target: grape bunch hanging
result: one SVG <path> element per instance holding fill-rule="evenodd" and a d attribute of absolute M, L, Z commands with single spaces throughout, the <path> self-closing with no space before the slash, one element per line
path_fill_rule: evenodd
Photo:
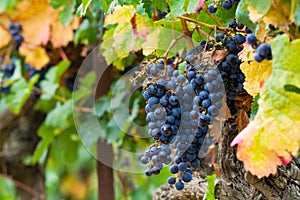
<path fill-rule="evenodd" d="M 192 180 L 194 172 L 201 170 L 201 165 L 210 148 L 217 142 L 217 138 L 213 137 L 212 131 L 215 125 L 225 120 L 220 115 L 224 114 L 224 108 L 228 107 L 230 111 L 229 119 L 225 123 L 234 126 L 234 122 L 240 108 L 236 100 L 239 95 L 245 93 L 243 85 L 245 81 L 245 77 L 240 68 L 242 62 L 237 55 L 243 50 L 243 44 L 246 42 L 256 49 L 257 55 L 253 58 L 258 61 L 257 57 L 268 60 L 272 59 L 270 45 L 259 43 L 250 29 L 234 19 L 228 25 L 234 31 L 216 34 L 214 40 L 204 40 L 197 46 L 188 52 L 183 60 L 177 56 L 170 59 L 151 62 L 146 66 L 147 77 L 144 82 L 142 94 L 147 103 L 145 108 L 146 112 L 146 120 L 149 124 L 149 129 L 148 134 L 153 138 L 154 142 L 140 159 L 141 163 L 147 165 L 148 168 L 145 173 L 148 176 L 159 174 L 165 165 L 170 165 L 170 172 L 174 175 L 168 178 L 168 183 L 175 186 L 176 190 L 183 190 L 186 184 Z M 213 54 L 217 51 L 222 52 L 222 57 L 217 60 L 213 58 Z M 184 70 L 178 70 L 178 64 L 184 60 L 185 65 Z"/>

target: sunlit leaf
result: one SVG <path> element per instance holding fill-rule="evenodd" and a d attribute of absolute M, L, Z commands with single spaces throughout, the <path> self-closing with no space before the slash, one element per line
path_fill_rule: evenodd
<path fill-rule="evenodd" d="M 256 62 L 253 57 L 254 55 L 255 54 L 250 51 L 245 51 L 242 57 L 242 58 L 244 62 L 240 66 L 242 71 L 245 75 L 246 79 L 245 77 L 244 87 L 250 95 L 254 96 L 260 92 L 261 88 L 268 79 L 270 76 L 272 72 L 272 61 L 265 60 L 262 62 Z"/>
<path fill-rule="evenodd" d="M 233 141 L 232 145 L 238 144 L 237 157 L 244 162 L 246 170 L 259 177 L 267 176 L 276 172 L 276 166 L 288 163 L 291 159 L 290 153 L 296 155 L 300 145 L 300 137 L 298 127 L 300 127 L 300 94 L 285 90 L 285 85 L 293 85 L 300 88 L 300 60 L 298 59 L 300 51 L 300 40 L 294 40 L 292 43 L 287 35 L 283 35 L 272 41 L 273 68 L 272 75 L 266 83 L 264 89 L 261 94 L 258 112 L 255 118 Z"/>

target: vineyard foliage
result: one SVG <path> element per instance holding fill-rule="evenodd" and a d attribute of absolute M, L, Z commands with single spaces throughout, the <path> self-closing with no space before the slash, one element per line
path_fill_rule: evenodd
<path fill-rule="evenodd" d="M 119 91 L 117 98 L 120 104 L 110 109 L 110 103 L 115 84 L 108 94 L 96 100 L 94 107 L 90 108 L 80 107 L 90 100 L 85 97 L 93 95 L 97 77 L 96 73 L 75 74 L 79 67 L 77 63 L 82 61 L 89 51 L 90 47 L 101 42 L 100 51 L 107 64 L 115 67 L 118 74 L 136 65 L 143 59 L 161 58 L 165 60 L 178 54 L 183 57 L 187 51 L 197 46 L 204 40 L 216 42 L 216 34 L 224 33 L 232 37 L 238 33 L 247 36 L 247 28 L 252 30 L 259 42 L 255 45 L 265 43 L 270 45 L 272 52 L 271 58 L 258 62 L 255 57 L 258 52 L 257 46 L 244 42 L 242 51 L 238 55 L 242 61 L 241 69 L 245 76 L 244 89 L 255 99 L 252 106 L 250 123 L 242 130 L 232 142 L 232 146 L 237 145 L 237 156 L 244 164 L 246 170 L 261 178 L 276 173 L 277 166 L 287 164 L 292 160 L 292 155 L 298 155 L 300 143 L 299 129 L 300 125 L 300 62 L 298 56 L 300 52 L 300 1 L 268 0 L 246 0 L 234 1 L 231 9 L 225 9 L 221 1 L 187 0 L 101 0 L 78 0 L 0 0 L 0 54 L 1 58 L 0 113 L 8 109 L 16 115 L 22 114 L 24 105 L 33 98 L 36 102 L 33 109 L 42 111 L 47 114 L 38 131 L 38 136 L 41 138 L 33 154 L 24 159 L 24 163 L 31 165 L 38 163 L 47 163 L 49 170 L 62 161 L 66 169 L 79 158 L 85 157 L 79 154 L 82 150 L 81 139 L 88 141 L 88 148 L 95 152 L 97 139 L 104 138 L 116 148 L 130 148 L 137 152 L 151 141 L 139 139 L 135 130 L 131 130 L 130 121 L 125 122 L 126 130 L 133 132 L 133 136 L 125 135 L 123 127 L 117 127 L 112 115 L 112 109 L 127 112 L 121 103 L 127 91 Z M 99 133 L 86 121 L 81 124 L 80 136 L 77 132 L 73 112 L 86 112 L 96 117 L 105 130 L 106 134 Z M 144 115 L 138 111 L 144 107 L 145 103 L 140 94 L 134 97 L 130 119 L 144 123 Z M 23 37 L 20 46 L 11 32 L 11 23 L 23 27 L 19 32 Z M 141 176 L 134 182 L 143 189 L 134 191 L 136 197 L 150 185 L 145 183 L 145 178 Z M 152 184 L 153 188 L 163 183 L 168 175 L 164 170 L 162 178 Z M 245 25 L 239 31 L 231 25 L 233 19 Z M 8 65 L 13 65 L 11 76 L 4 68 Z M 87 133 L 81 135 L 83 129 Z M 63 149 L 55 150 L 63 145 Z M 125 162 L 123 158 L 118 163 Z M 77 74 L 76 84 L 73 85 Z"/>

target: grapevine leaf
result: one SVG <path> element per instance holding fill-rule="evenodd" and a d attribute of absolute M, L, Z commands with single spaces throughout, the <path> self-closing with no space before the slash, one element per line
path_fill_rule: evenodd
<path fill-rule="evenodd" d="M 80 17 L 84 16 L 85 15 L 87 10 L 89 6 L 92 1 L 93 0 L 82 0 L 82 8 L 80 13 Z"/>
<path fill-rule="evenodd" d="M 67 26 L 63 26 L 59 21 L 56 21 L 51 24 L 52 30 L 50 39 L 52 44 L 54 48 L 57 48 L 63 46 L 67 46 L 69 42 L 71 42 L 72 41 L 74 36 L 74 32 L 73 30 L 77 28 L 79 26 L 79 22 L 77 17 L 76 19 L 74 16 L 74 19 L 72 23 Z"/>
<path fill-rule="evenodd" d="M 72 21 L 73 17 L 72 15 L 75 9 L 76 0 L 51 0 L 50 4 L 56 9 L 59 9 L 60 10 L 58 14 L 60 22 L 65 26 L 66 26 Z M 63 8 L 61 9 L 60 8 Z"/>
<path fill-rule="evenodd" d="M 4 29 L 4 28 L 0 26 L 0 48 L 2 48 L 9 44 L 10 40 L 11 42 L 11 37 L 8 31 Z"/>
<path fill-rule="evenodd" d="M 245 51 L 242 56 L 241 56 L 244 62 L 240 66 L 242 71 L 245 75 L 246 78 L 244 83 L 244 87 L 250 95 L 255 96 L 260 92 L 261 88 L 262 85 L 267 81 L 270 76 L 272 72 L 272 62 L 270 61 L 264 60 L 264 61 L 260 63 L 255 61 L 253 57 L 254 57 L 254 54 L 250 51 Z"/>
<path fill-rule="evenodd" d="M 74 92 L 73 93 L 73 98 L 72 98 L 74 102 L 76 102 L 90 95 L 93 90 L 94 86 L 93 86 L 96 80 L 96 76 L 94 72 L 90 72 L 84 77 L 80 77 L 79 80 L 79 89 Z"/>
<path fill-rule="evenodd" d="M 300 88 L 293 85 L 288 84 L 284 86 L 284 88 L 286 91 L 293 92 L 299 94 L 300 94 Z"/>
<path fill-rule="evenodd" d="M 269 0 L 263 0 L 265 1 L 257 0 L 245 0 L 245 1 L 249 7 L 254 7 L 257 12 L 264 15 L 265 14 L 268 12 L 271 6 L 271 1 Z"/>
<path fill-rule="evenodd" d="M 153 2 L 152 2 L 155 7 L 159 10 L 167 12 L 168 10 L 167 4 L 165 0 L 153 0 Z"/>
<path fill-rule="evenodd" d="M 69 62 L 71 61 L 63 61 L 58 64 L 58 65 L 51 68 L 49 70 L 46 75 L 44 80 L 41 83 L 41 89 L 46 92 L 43 95 L 42 93 L 41 99 L 46 100 L 48 100 L 52 98 L 56 91 L 59 86 L 59 81 L 62 74 L 67 70 L 71 63 Z"/>
<path fill-rule="evenodd" d="M 58 163 L 63 163 L 68 164 L 74 162 L 77 157 L 78 152 L 77 152 L 79 144 L 76 128 L 72 126 L 67 129 L 59 133 L 59 135 L 55 137 L 55 139 L 52 143 L 52 145 L 56 148 L 51 148 L 50 150 L 51 158 L 52 158 Z"/>
<path fill-rule="evenodd" d="M 255 30 L 256 24 L 252 23 L 252 22 L 249 17 L 249 10 L 248 12 L 246 5 L 245 7 L 245 3 L 244 0 L 241 0 L 238 5 L 237 9 L 236 10 L 236 17 L 238 21 L 242 23 L 246 26 L 250 28 L 251 30 Z"/>
<path fill-rule="evenodd" d="M 90 19 L 84 19 L 82 23 L 80 25 L 78 29 L 76 30 L 74 38 L 74 43 L 75 45 L 82 44 L 89 44 L 93 43 L 97 41 L 97 37 L 96 37 L 98 33 L 97 28 L 97 23 L 94 22 L 89 20 Z"/>
<path fill-rule="evenodd" d="M 185 13 L 182 7 L 184 5 L 184 1 L 186 0 L 169 0 L 168 3 L 170 7 L 170 16 L 173 17 L 177 17 L 183 15 Z"/>
<path fill-rule="evenodd" d="M 300 25 L 300 1 L 298 1 L 297 10 L 295 14 L 295 21 L 297 25 Z"/>
<path fill-rule="evenodd" d="M 195 9 L 199 2 L 199 0 L 190 0 L 188 1 L 187 10 L 186 8 L 187 13 L 193 13 Z"/>
<path fill-rule="evenodd" d="M 105 134 L 103 134 L 103 131 L 99 130 L 99 124 L 94 121 L 93 116 L 89 116 L 85 121 L 80 127 L 78 131 L 78 133 L 82 141 L 84 141 L 84 144 L 86 148 L 89 148 L 98 141 L 99 138 L 105 138 Z M 98 131 L 95 131 L 96 130 Z"/>
<path fill-rule="evenodd" d="M 208 176 L 204 179 L 206 179 L 208 183 L 207 188 L 207 190 L 205 194 L 205 199 L 210 200 L 215 200 L 215 187 L 217 180 L 216 174 L 212 174 L 214 175 Z"/>
<path fill-rule="evenodd" d="M 16 11 L 17 16 L 15 20 L 21 23 L 23 28 L 22 33 L 24 37 L 26 42 L 35 45 L 42 45 L 40 44 L 46 45 L 50 38 L 50 24 L 54 22 L 56 18 L 58 12 L 49 4 L 48 0 L 42 0 L 40 1 L 36 0 L 31 1 L 23 1 L 18 4 Z"/>
<path fill-rule="evenodd" d="M 47 150 L 49 146 L 52 142 L 54 138 L 54 134 L 55 130 L 53 127 L 49 127 L 44 124 L 43 124 L 39 127 L 38 131 L 38 135 L 42 138 L 38 144 L 33 155 L 32 159 L 32 163 L 33 165 L 37 163 L 43 155 L 46 150 Z"/>
<path fill-rule="evenodd" d="M 0 3 L 0 13 L 1 13 L 9 8 L 11 8 L 15 6 L 17 2 L 18 1 L 6 0 L 1 0 Z"/>
<path fill-rule="evenodd" d="M 97 101 L 94 108 L 95 112 L 95 114 L 97 117 L 101 117 L 103 116 L 105 112 L 109 112 L 110 110 L 110 99 L 106 96 L 102 96 L 104 97 L 100 97 Z"/>
<path fill-rule="evenodd" d="M 33 68 L 38 69 L 38 70 L 43 68 L 44 66 L 50 62 L 50 59 L 47 54 L 45 49 L 41 47 L 37 47 L 32 49 L 24 45 L 22 45 L 19 50 L 20 54 L 23 56 L 25 56 L 25 62 L 31 65 Z"/>
<path fill-rule="evenodd" d="M 38 81 L 39 77 L 40 76 L 36 75 L 35 76 L 31 78 L 29 82 L 28 82 L 23 78 L 19 80 L 15 83 L 13 85 L 11 88 L 11 92 L 9 95 L 5 96 L 6 102 L 11 110 L 16 114 L 19 114 L 24 104 L 30 96 L 30 95 L 32 92 L 33 87 L 36 82 Z"/>
<path fill-rule="evenodd" d="M 258 106 L 258 101 L 260 97 L 260 96 L 258 93 L 253 100 L 253 102 L 251 108 L 251 112 L 250 119 L 254 119 L 254 118 L 256 115 L 258 111 L 259 105 Z"/>
<path fill-rule="evenodd" d="M 155 9 L 155 8 L 152 3 L 151 1 L 147 0 L 142 0 L 141 2 L 141 6 L 142 4 L 145 11 L 148 15 L 150 17 L 152 17 L 153 13 Z M 139 13 L 141 13 L 140 11 Z"/>
<path fill-rule="evenodd" d="M 286 91 L 284 86 L 291 85 L 300 88 L 300 61 L 298 58 L 300 47 L 300 40 L 295 40 L 291 42 L 287 35 L 282 35 L 273 40 L 271 44 L 273 60 L 273 68 L 272 75 L 265 84 L 264 89 L 261 93 L 258 112 L 254 120 L 233 140 L 232 145 L 238 144 L 237 157 L 244 162 L 246 170 L 259 177 L 267 176 L 276 172 L 276 166 L 288 163 L 291 159 L 290 153 L 297 155 L 300 144 L 300 136 L 297 127 L 300 127 L 300 115 L 299 117 L 300 108 L 299 104 L 300 100 L 300 94 L 294 92 Z"/>
<path fill-rule="evenodd" d="M 45 125 L 55 127 L 62 129 L 63 129 L 67 128 L 69 124 L 68 119 L 71 116 L 72 112 L 72 101 L 70 100 L 63 104 L 59 102 L 56 103 L 56 107 L 51 111 L 48 114 L 45 121 Z"/>

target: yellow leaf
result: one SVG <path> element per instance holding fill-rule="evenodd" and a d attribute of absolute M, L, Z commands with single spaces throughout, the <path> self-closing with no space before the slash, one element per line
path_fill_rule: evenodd
<path fill-rule="evenodd" d="M 265 176 L 269 176 L 271 174 L 276 174 L 277 166 L 280 165 L 285 164 L 291 161 L 291 157 L 289 154 L 285 154 L 285 156 L 279 156 L 274 150 L 270 150 L 263 142 L 264 138 L 260 135 L 263 130 L 257 128 L 261 126 L 257 120 L 254 120 L 236 137 L 232 143 L 232 145 L 238 144 L 237 155 L 238 159 L 244 161 L 245 169 L 249 171 L 260 178 Z"/>
<path fill-rule="evenodd" d="M 242 71 L 245 75 L 246 79 L 245 80 L 244 87 L 249 94 L 253 96 L 255 96 L 260 92 L 261 88 L 262 85 L 267 81 L 270 76 L 272 72 L 272 62 L 270 61 L 264 60 L 264 61 L 260 63 L 255 61 L 253 57 L 254 55 L 253 51 L 246 50 L 241 57 L 244 62 L 241 65 L 241 69 Z"/>
<path fill-rule="evenodd" d="M 105 24 L 117 24 L 122 27 L 126 22 L 130 22 L 131 19 L 135 13 L 135 9 L 136 10 L 133 6 L 123 6 L 117 5 L 119 6 L 116 6 L 114 11 L 113 13 L 106 16 L 105 20 Z"/>
<path fill-rule="evenodd" d="M 300 39 L 290 42 L 288 35 L 283 35 L 275 38 L 271 44 L 273 58 L 272 75 L 267 81 L 260 95 L 258 112 L 254 120 L 233 140 L 232 145 L 238 144 L 237 155 L 239 159 L 243 161 L 245 165 L 245 169 L 260 177 L 275 173 L 278 165 L 286 164 L 292 160 L 291 154 L 297 155 L 300 144 L 300 136 L 299 132 L 300 122 L 300 94 L 298 91 L 300 87 L 300 62 L 299 58 L 300 48 Z"/>
<path fill-rule="evenodd" d="M 57 48 L 63 46 L 67 46 L 69 42 L 73 40 L 74 35 L 72 27 L 70 25 L 66 26 L 66 27 L 61 24 L 60 21 L 56 21 L 50 26 L 52 27 L 51 38 L 51 42 L 54 48 Z"/>
<path fill-rule="evenodd" d="M 145 56 L 149 55 L 154 52 L 157 48 L 159 41 L 159 37 L 158 37 L 160 33 L 160 29 L 157 29 L 146 36 L 146 40 L 143 44 L 142 46 L 143 52 L 143 53 Z"/>
<path fill-rule="evenodd" d="M 49 63 L 50 59 L 47 54 L 44 48 L 40 47 L 41 46 L 34 48 L 30 48 L 24 45 L 22 45 L 19 50 L 20 54 L 23 56 L 25 56 L 25 62 L 29 64 L 34 68 L 38 70 L 42 69 L 45 65 Z"/>
<path fill-rule="evenodd" d="M 48 0 L 34 0 L 30 1 L 26 0 L 19 3 L 16 10 L 14 14 L 15 16 L 15 20 L 22 24 L 23 29 L 22 33 L 24 37 L 26 42 L 37 46 L 43 44 L 43 45 L 47 44 L 50 38 L 50 24 L 54 22 L 57 18 L 58 12 L 51 7 Z"/>
<path fill-rule="evenodd" d="M 0 26 L 0 48 L 2 48 L 9 44 L 10 40 L 11 42 L 11 37 L 8 31 Z"/>

